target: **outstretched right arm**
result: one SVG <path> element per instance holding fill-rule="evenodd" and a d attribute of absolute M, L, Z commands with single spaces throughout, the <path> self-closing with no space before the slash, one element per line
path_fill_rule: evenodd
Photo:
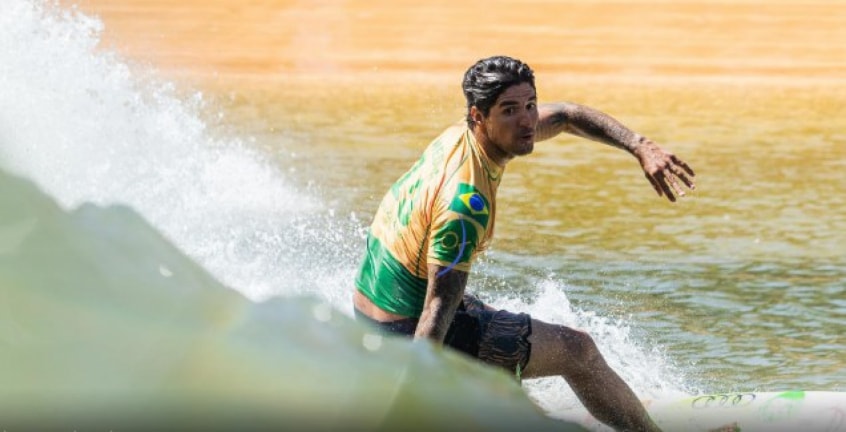
<path fill-rule="evenodd" d="M 695 188 L 692 178 L 696 175 L 686 163 L 651 140 L 636 133 L 609 115 L 589 107 L 573 103 L 562 102 L 545 104 L 538 106 L 539 118 L 536 136 L 537 141 L 549 139 L 561 133 L 567 133 L 612 146 L 626 151 L 637 158 L 647 178 L 659 196 L 664 195 L 671 201 L 675 201 L 676 197 L 686 195 L 680 183 L 691 189 Z"/>

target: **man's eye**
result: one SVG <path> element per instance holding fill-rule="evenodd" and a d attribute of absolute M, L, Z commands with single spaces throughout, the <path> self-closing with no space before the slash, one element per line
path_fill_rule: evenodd
<path fill-rule="evenodd" d="M 507 115 L 510 115 L 515 113 L 515 108 L 511 107 L 504 109 L 504 113 Z"/>
<path fill-rule="evenodd" d="M 527 105 L 527 109 L 529 110 L 533 110 L 536 109 L 537 106 L 536 103 L 530 103 Z"/>

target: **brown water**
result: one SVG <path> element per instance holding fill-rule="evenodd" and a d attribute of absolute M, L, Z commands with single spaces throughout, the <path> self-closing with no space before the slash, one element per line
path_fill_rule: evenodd
<path fill-rule="evenodd" d="M 535 67 L 542 101 L 570 100 L 599 108 L 674 151 L 697 171 L 697 190 L 673 205 L 655 195 L 632 158 L 611 148 L 565 135 L 538 145 L 534 154 L 510 164 L 500 190 L 497 235 L 492 252 L 481 263 L 476 287 L 491 294 L 513 292 L 532 303 L 539 280 L 557 280 L 574 306 L 625 321 L 646 346 L 655 345 L 683 369 L 695 370 L 696 378 L 715 390 L 740 389 L 776 390 L 788 388 L 843 390 L 846 376 L 846 174 L 846 3 L 836 1 L 702 2 L 633 1 L 610 3 L 591 2 L 303 1 L 227 1 L 89 0 L 78 2 L 82 10 L 100 15 L 106 25 L 104 45 L 157 68 L 187 89 L 202 89 L 224 117 L 209 122 L 236 134 L 255 138 L 254 145 L 271 156 L 292 179 L 340 213 L 369 220 L 383 191 L 412 163 L 429 140 L 464 113 L 459 85 L 463 70 L 481 56 L 503 53 L 519 57 Z"/>

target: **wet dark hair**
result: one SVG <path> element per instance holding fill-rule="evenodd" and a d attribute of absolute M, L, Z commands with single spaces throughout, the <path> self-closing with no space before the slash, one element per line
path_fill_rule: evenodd
<path fill-rule="evenodd" d="M 528 83 L 535 89 L 534 73 L 528 65 L 516 59 L 505 56 L 494 56 L 479 60 L 465 72 L 462 85 L 467 104 L 467 118 L 468 126 L 472 127 L 473 121 L 470 116 L 470 108 L 475 105 L 485 116 L 489 115 L 491 109 L 500 95 L 511 86 L 524 83 Z"/>

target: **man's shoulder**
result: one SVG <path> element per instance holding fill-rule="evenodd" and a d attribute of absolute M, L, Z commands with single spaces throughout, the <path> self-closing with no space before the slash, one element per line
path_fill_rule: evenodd
<path fill-rule="evenodd" d="M 449 126 L 440 133 L 435 139 L 432 143 L 455 143 L 459 141 L 468 130 L 468 127 L 465 121 L 461 121 L 453 124 Z"/>
<path fill-rule="evenodd" d="M 468 151 L 462 148 L 464 143 L 467 130 L 466 124 L 456 123 L 447 128 L 431 142 L 421 156 L 417 163 L 421 168 L 425 167 L 423 176 L 439 183 L 447 182 L 457 175 L 461 177 L 460 173 L 462 165 L 466 164 Z"/>

